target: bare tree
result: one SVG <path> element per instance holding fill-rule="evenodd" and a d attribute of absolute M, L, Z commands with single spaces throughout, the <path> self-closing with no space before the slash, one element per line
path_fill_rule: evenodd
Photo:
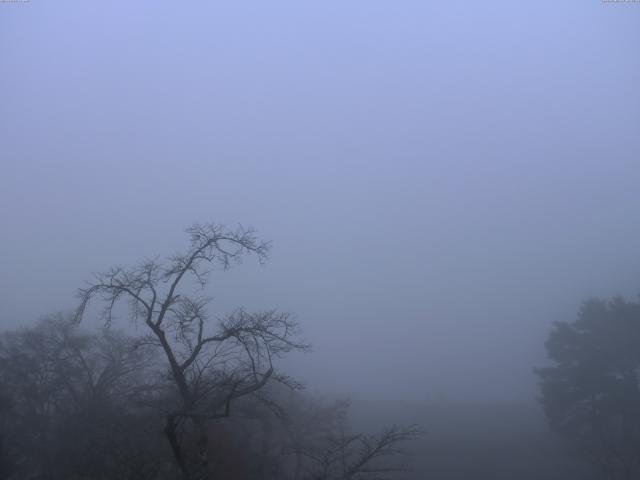
<path fill-rule="evenodd" d="M 347 399 L 332 400 L 286 389 L 278 384 L 271 384 L 256 394 L 245 398 L 237 404 L 235 416 L 222 422 L 226 432 L 235 438 L 234 447 L 238 450 L 227 449 L 227 468 L 221 478 L 275 480 L 374 480 L 401 478 L 409 471 L 404 444 L 423 434 L 416 425 L 387 427 L 374 434 L 355 432 L 351 431 L 349 415 L 350 403 Z M 233 453 L 243 452 L 239 457 Z"/>
<path fill-rule="evenodd" d="M 295 459 L 291 479 L 298 480 L 380 480 L 407 471 L 406 464 L 397 459 L 405 453 L 401 447 L 405 442 L 415 439 L 424 433 L 416 425 L 402 426 L 395 425 L 386 428 L 376 434 L 350 433 L 348 427 L 350 401 L 340 400 L 327 405 L 309 399 L 297 407 L 304 406 L 303 410 L 296 412 L 296 408 L 289 408 L 289 413 L 280 416 L 288 438 L 288 452 L 293 454 Z"/>
<path fill-rule="evenodd" d="M 210 270 L 216 267 L 224 271 L 248 255 L 255 255 L 261 263 L 266 259 L 270 248 L 269 243 L 258 241 L 253 231 L 240 227 L 234 230 L 215 224 L 195 224 L 186 230 L 191 239 L 186 253 L 169 256 L 165 261 L 149 260 L 130 268 L 114 268 L 96 276 L 95 281 L 79 291 L 80 303 L 75 318 L 80 321 L 90 300 L 97 296 L 105 302 L 103 312 L 106 325 L 111 325 L 117 304 L 124 300 L 131 319 L 141 323 L 148 329 L 144 342 L 156 345 L 161 349 L 168 365 L 169 377 L 179 399 L 179 403 L 166 411 L 165 434 L 184 479 L 199 479 L 207 476 L 209 462 L 207 421 L 229 416 L 234 400 L 257 392 L 271 380 L 289 383 L 289 378 L 275 373 L 273 360 L 287 352 L 307 349 L 308 345 L 299 339 L 299 326 L 289 314 L 273 311 L 250 313 L 241 308 L 222 318 L 212 319 L 207 309 L 211 299 L 198 294 L 208 285 Z M 196 453 L 187 452 L 182 431 L 191 427 L 197 434 Z"/>
<path fill-rule="evenodd" d="M 146 395 L 145 391 L 156 383 L 153 373 L 156 356 L 150 348 L 133 348 L 135 341 L 119 332 L 102 330 L 94 334 L 83 332 L 69 319 L 59 314 L 43 319 L 36 326 L 0 334 L 0 438 L 4 437 L 4 451 L 0 451 L 0 479 L 46 478 L 51 480 L 75 478 L 120 478 L 124 480 L 136 478 L 125 465 L 135 459 L 140 470 L 175 470 L 162 453 L 167 446 L 142 433 L 154 427 L 157 417 L 135 407 L 136 401 Z M 123 449 L 124 443 L 131 441 L 131 446 Z"/>
<path fill-rule="evenodd" d="M 347 434 L 343 432 L 336 436 L 329 438 L 329 445 L 319 454 L 309 453 L 315 465 L 314 471 L 307 478 L 311 480 L 350 480 L 355 479 L 366 480 L 382 480 L 394 474 L 407 471 L 406 465 L 399 463 L 389 463 L 388 459 L 404 452 L 398 448 L 400 444 L 413 439 L 423 433 L 415 426 L 404 427 L 392 426 L 377 434 L 372 435 L 360 434 Z"/>

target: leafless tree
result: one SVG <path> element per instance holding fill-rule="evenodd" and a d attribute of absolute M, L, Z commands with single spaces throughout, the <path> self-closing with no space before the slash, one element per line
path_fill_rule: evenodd
<path fill-rule="evenodd" d="M 142 430 L 152 428 L 155 419 L 135 407 L 137 400 L 146 395 L 146 390 L 157 383 L 153 376 L 155 359 L 154 352 L 146 348 L 134 348 L 134 340 L 119 332 L 102 330 L 94 334 L 81 331 L 70 319 L 61 314 L 42 319 L 36 326 L 0 334 L 0 436 L 5 438 L 0 478 L 12 479 L 33 478 L 63 479 L 72 478 L 106 478 L 117 469 L 112 478 L 132 479 L 136 477 L 123 465 L 130 460 L 138 459 L 139 470 L 152 471 L 164 460 L 151 436 L 140 442 Z M 123 441 L 139 442 L 133 448 L 121 449 Z M 139 432 L 126 431 L 131 423 L 136 423 Z M 143 460 L 142 455 L 147 452 L 154 453 Z"/>
<path fill-rule="evenodd" d="M 310 480 L 380 480 L 388 478 L 392 475 L 407 470 L 405 465 L 401 463 L 390 463 L 389 458 L 404 453 L 399 447 L 402 443 L 414 439 L 422 433 L 416 426 L 403 427 L 397 426 L 392 426 L 377 434 L 370 435 L 362 434 L 347 434 L 343 432 L 328 439 L 329 443 L 322 452 L 305 452 L 313 460 L 314 470 L 306 477 Z"/>
<path fill-rule="evenodd" d="M 379 480 L 403 477 L 410 470 L 404 445 L 424 433 L 415 425 L 387 427 L 374 434 L 356 433 L 351 430 L 349 417 L 350 403 L 347 399 L 332 400 L 316 396 L 311 396 L 300 391 L 290 391 L 277 384 L 271 384 L 261 391 L 238 402 L 235 416 L 224 421 L 227 432 L 231 433 L 236 441 L 235 446 L 247 455 L 241 459 L 233 456 L 233 451 L 228 451 L 229 466 L 243 466 L 246 470 L 229 468 L 223 478 L 274 480 Z"/>
<path fill-rule="evenodd" d="M 240 227 L 234 230 L 215 224 L 195 224 L 187 229 L 190 239 L 187 252 L 169 257 L 165 261 L 149 260 L 130 268 L 114 268 L 96 276 L 95 280 L 79 291 L 80 303 L 75 318 L 80 321 L 90 300 L 97 296 L 105 302 L 103 312 L 106 325 L 111 325 L 117 305 L 124 300 L 131 319 L 141 323 L 148 329 L 144 342 L 159 346 L 168 364 L 169 376 L 180 402 L 166 412 L 165 434 L 185 480 L 199 479 L 208 476 L 209 464 L 207 421 L 229 416 L 234 400 L 260 391 L 271 379 L 288 384 L 288 378 L 275 372 L 273 359 L 293 350 L 306 350 L 309 346 L 300 340 L 298 323 L 288 314 L 274 311 L 252 313 L 239 309 L 224 317 L 212 319 L 208 311 L 210 298 L 200 295 L 208 283 L 210 271 L 216 267 L 224 271 L 248 255 L 255 255 L 261 263 L 266 259 L 270 248 L 269 243 L 259 241 L 252 230 Z M 181 432 L 188 425 L 198 434 L 196 454 L 186 451 Z"/>
<path fill-rule="evenodd" d="M 295 459 L 290 478 L 297 480 L 381 480 L 406 471 L 406 464 L 398 459 L 405 453 L 401 447 L 406 442 L 414 439 L 424 433 L 416 425 L 387 427 L 377 434 L 349 433 L 348 421 L 350 402 L 345 400 L 335 401 L 327 405 L 310 399 L 299 404 L 297 415 L 295 406 L 292 413 L 283 413 L 281 419 L 289 441 L 289 451 Z M 301 412 L 299 406 L 304 406 Z"/>

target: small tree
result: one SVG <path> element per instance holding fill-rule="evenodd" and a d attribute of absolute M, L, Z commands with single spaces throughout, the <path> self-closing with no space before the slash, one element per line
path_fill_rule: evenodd
<path fill-rule="evenodd" d="M 125 301 L 131 319 L 142 323 L 148 331 L 144 342 L 158 346 L 163 353 L 178 402 L 166 410 L 165 434 L 177 463 L 185 479 L 205 478 L 209 472 L 208 421 L 229 416 L 234 401 L 259 391 L 272 379 L 294 386 L 288 378 L 275 372 L 273 359 L 293 350 L 306 350 L 309 346 L 299 339 L 299 327 L 289 314 L 271 310 L 254 313 L 239 309 L 226 316 L 213 320 L 208 311 L 210 299 L 199 294 L 208 284 L 210 269 L 216 267 L 224 271 L 248 255 L 255 255 L 261 263 L 266 259 L 270 247 L 268 243 L 258 241 L 253 231 L 240 228 L 233 230 L 214 224 L 196 224 L 186 230 L 190 238 L 187 252 L 169 257 L 164 261 L 148 260 L 130 268 L 114 268 L 96 276 L 95 281 L 79 291 L 80 304 L 75 317 L 80 321 L 90 300 L 98 295 L 105 303 L 103 313 L 106 324 L 110 325 L 114 317 L 114 309 L 121 300 Z M 194 432 L 197 438 L 195 451 L 186 448 L 185 433 L 188 429 Z"/>
<path fill-rule="evenodd" d="M 611 301 L 589 300 L 582 305 L 577 319 L 573 323 L 559 322 L 555 324 L 546 342 L 546 348 L 553 365 L 537 369 L 542 396 L 541 400 L 551 426 L 558 432 L 572 439 L 590 461 L 594 462 L 607 477 L 613 479 L 636 479 L 640 474 L 640 304 L 616 298 Z"/>
<path fill-rule="evenodd" d="M 346 419 L 345 405 L 339 403 L 324 412 L 330 420 L 337 416 L 338 424 L 322 435 L 307 434 L 306 438 L 292 444 L 296 457 L 296 473 L 293 477 L 294 480 L 380 480 L 392 478 L 408 470 L 405 464 L 396 458 L 404 453 L 400 446 L 424 433 L 415 425 L 387 427 L 377 434 L 356 433 L 349 431 Z"/>

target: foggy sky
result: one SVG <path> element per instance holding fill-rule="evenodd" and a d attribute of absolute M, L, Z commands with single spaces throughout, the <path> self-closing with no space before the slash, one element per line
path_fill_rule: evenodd
<path fill-rule="evenodd" d="M 75 307 L 74 291 L 99 270 L 181 250 L 187 244 L 182 229 L 195 221 L 248 225 L 275 244 L 270 262 L 262 268 L 249 261 L 239 268 L 213 277 L 211 292 L 220 315 L 236 306 L 294 311 L 315 351 L 285 363 L 286 369 L 316 390 L 348 394 L 467 400 L 532 400 L 537 393 L 531 368 L 544 362 L 543 342 L 553 320 L 572 320 L 580 301 L 591 295 L 640 294 L 640 5 L 577 1 L 427 1 L 97 2 L 32 0 L 28 3 L 0 3 L 0 327 L 28 325 L 44 314 Z"/>

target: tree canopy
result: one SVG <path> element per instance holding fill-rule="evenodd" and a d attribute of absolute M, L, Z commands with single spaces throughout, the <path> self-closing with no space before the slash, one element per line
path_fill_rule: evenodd
<path fill-rule="evenodd" d="M 640 472 L 640 303 L 627 301 L 619 297 L 607 301 L 594 298 L 583 303 L 574 322 L 555 322 L 546 342 L 546 348 L 552 365 L 537 370 L 541 392 L 541 400 L 546 414 L 552 428 L 576 442 L 582 452 L 610 478 L 637 478 Z"/>

